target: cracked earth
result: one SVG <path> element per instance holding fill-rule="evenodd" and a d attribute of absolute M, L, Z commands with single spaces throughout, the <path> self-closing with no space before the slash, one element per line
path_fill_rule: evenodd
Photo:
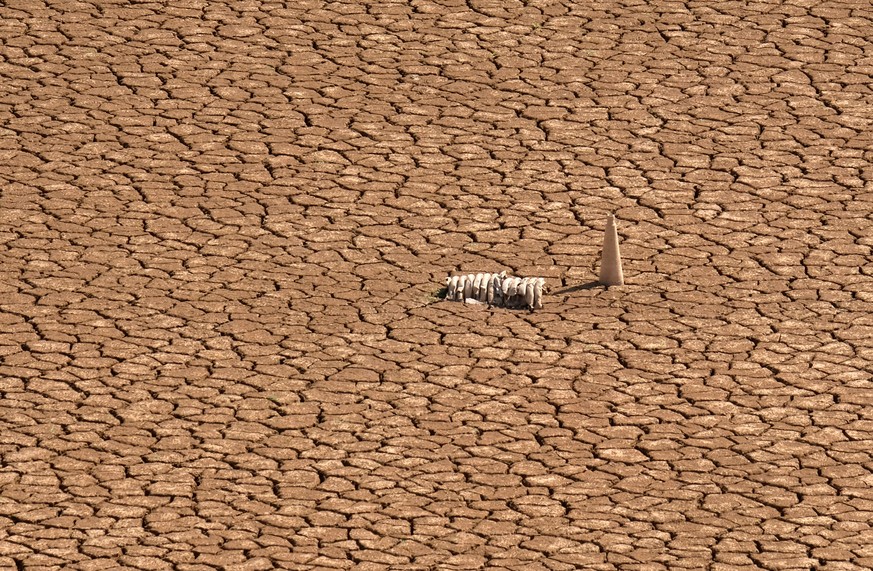
<path fill-rule="evenodd" d="M 35 570 L 471 569 L 645 571 L 685 569 L 854 571 L 873 568 L 873 124 L 873 9 L 866 1 L 770 0 L 757 2 L 508 0 L 126 2 L 7 0 L 0 13 L 0 568 Z M 444 301 L 440 293 L 450 272 L 543 276 L 551 290 L 534 313 Z M 607 289 L 594 285 L 607 214 L 617 217 L 627 285 Z"/>

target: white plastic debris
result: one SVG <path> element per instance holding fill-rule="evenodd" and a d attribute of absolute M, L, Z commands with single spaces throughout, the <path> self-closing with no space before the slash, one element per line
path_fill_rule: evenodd
<path fill-rule="evenodd" d="M 525 308 L 532 310 L 542 308 L 542 303 L 545 287 L 545 279 L 541 277 L 522 278 L 514 276 L 507 276 L 505 271 L 498 274 L 484 273 L 449 276 L 446 280 L 446 292 L 445 299 L 452 301 L 461 301 L 468 304 L 486 304 L 490 307 Z"/>

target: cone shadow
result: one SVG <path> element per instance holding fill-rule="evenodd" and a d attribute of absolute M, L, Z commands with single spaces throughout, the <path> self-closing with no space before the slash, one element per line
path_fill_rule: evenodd
<path fill-rule="evenodd" d="M 575 292 L 580 291 L 589 290 L 593 289 L 602 285 L 599 281 L 595 280 L 586 283 L 568 287 L 561 290 L 555 292 L 555 294 L 566 294 Z"/>

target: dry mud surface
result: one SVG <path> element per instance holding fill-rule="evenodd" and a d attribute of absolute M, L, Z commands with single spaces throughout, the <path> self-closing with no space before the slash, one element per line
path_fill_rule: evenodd
<path fill-rule="evenodd" d="M 873 221 L 873 8 L 868 1 L 677 2 L 533 0 L 46 2 L 7 0 L 0 11 L 0 568 L 34 570 L 487 569 L 544 570 L 857 570 L 873 568 Z M 491 309 L 438 299 L 444 278 L 455 270 L 545 277 L 552 288 L 540 312 Z M 594 287 L 604 222 L 610 211 L 618 216 L 627 285 L 616 288 Z"/>

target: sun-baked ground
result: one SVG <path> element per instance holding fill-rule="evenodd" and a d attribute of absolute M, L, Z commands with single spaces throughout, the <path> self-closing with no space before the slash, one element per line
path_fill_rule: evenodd
<path fill-rule="evenodd" d="M 866 1 L 677 2 L 536 0 L 47 2 L 9 0 L 0 14 L 0 567 L 34 570 L 471 569 L 653 571 L 664 569 L 853 571 L 873 568 L 873 10 Z M 441 289 L 450 272 L 501 272 L 547 278 L 543 310 L 531 312 L 442 301 Z M 607 289 L 594 284 L 607 214 L 617 217 L 627 284 Z"/>

